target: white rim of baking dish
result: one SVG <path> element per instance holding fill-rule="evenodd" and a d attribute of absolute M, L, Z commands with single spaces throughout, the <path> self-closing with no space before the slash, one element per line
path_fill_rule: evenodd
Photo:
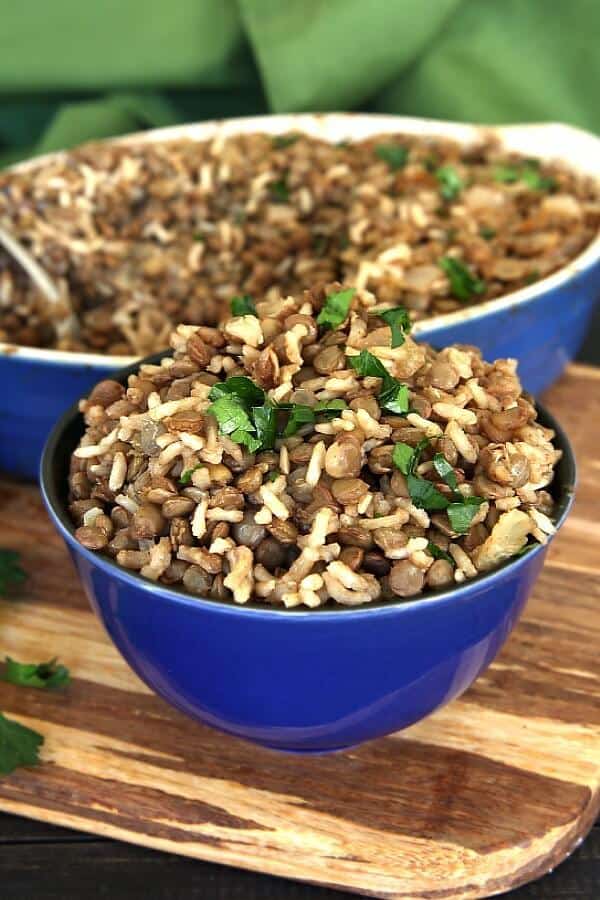
<path fill-rule="evenodd" d="M 281 114 L 201 122 L 139 132 L 105 140 L 104 144 L 153 143 L 166 140 L 187 139 L 198 141 L 252 132 L 279 134 L 297 131 L 332 142 L 365 139 L 381 133 L 400 133 L 453 139 L 462 144 L 469 145 L 487 138 L 495 138 L 506 151 L 566 164 L 580 173 L 595 178 L 600 178 L 600 138 L 585 130 L 559 123 L 522 124 L 503 126 L 485 126 L 430 119 L 367 113 L 309 113 L 303 114 Z M 467 308 L 436 316 L 417 322 L 412 330 L 414 334 L 423 337 L 430 333 L 526 303 L 549 291 L 566 283 L 575 275 L 589 269 L 600 260 L 600 233 L 585 250 L 558 271 L 529 286 Z M 29 347 L 0 341 L 0 353 L 16 360 L 81 367 L 123 368 L 142 358 L 134 355 L 122 356 Z M 64 157 L 68 151 L 59 151 L 30 159 L 7 168 L 5 172 L 21 172 Z"/>

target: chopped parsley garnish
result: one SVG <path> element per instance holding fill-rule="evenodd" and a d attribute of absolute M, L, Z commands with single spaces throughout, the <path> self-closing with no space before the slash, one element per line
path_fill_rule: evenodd
<path fill-rule="evenodd" d="M 276 480 L 278 480 L 277 479 L 281 473 L 276 469 L 275 469 L 271 471 L 266 475 L 266 481 L 268 482 L 272 482 Z"/>
<path fill-rule="evenodd" d="M 271 183 L 269 188 L 272 200 L 277 203 L 287 203 L 289 199 L 289 189 L 287 183 L 287 173 L 283 173 L 285 174 L 278 180 Z"/>
<path fill-rule="evenodd" d="M 429 541 L 427 547 L 427 551 L 433 558 L 437 560 L 442 559 L 450 563 L 454 568 L 456 564 L 454 560 L 451 555 L 442 550 L 438 545 L 433 542 Z"/>
<path fill-rule="evenodd" d="M 213 402 L 208 410 L 216 419 L 221 433 L 230 437 L 234 442 L 246 445 L 252 453 L 261 445 L 255 434 L 255 428 L 245 403 L 240 397 L 233 395 L 221 397 Z"/>
<path fill-rule="evenodd" d="M 387 163 L 389 169 L 393 172 L 400 170 L 406 165 L 409 155 L 409 151 L 407 147 L 397 144 L 383 144 L 375 146 L 375 153 L 378 158 Z"/>
<path fill-rule="evenodd" d="M 550 191 L 556 187 L 556 183 L 555 178 L 543 176 L 540 172 L 537 166 L 535 167 L 529 164 L 521 172 L 521 179 L 531 190 L 542 191 Z"/>
<path fill-rule="evenodd" d="M 277 434 L 277 418 L 276 407 L 267 400 L 264 405 L 252 407 L 252 416 L 256 430 L 257 436 L 257 440 L 259 440 L 261 449 L 272 449 L 275 445 Z"/>
<path fill-rule="evenodd" d="M 380 407 L 399 416 L 407 413 L 409 409 L 408 387 L 399 381 L 390 374 L 378 358 L 365 349 L 356 356 L 347 357 L 350 365 L 362 377 L 377 377 L 382 379 L 382 384 L 378 399 Z"/>
<path fill-rule="evenodd" d="M 494 178 L 497 182 L 504 183 L 513 183 L 519 180 L 519 169 L 513 165 L 502 165 L 497 167 L 494 172 Z"/>
<path fill-rule="evenodd" d="M 484 281 L 474 276 L 466 266 L 458 260 L 451 257 L 444 257 L 439 261 L 439 265 L 446 274 L 450 282 L 451 292 L 457 299 L 464 301 L 468 301 L 475 295 L 484 293 L 486 289 L 486 285 Z"/>
<path fill-rule="evenodd" d="M 0 596 L 6 596 L 9 592 L 22 584 L 26 578 L 26 574 L 19 564 L 20 555 L 17 551 L 6 549 L 0 549 Z"/>
<path fill-rule="evenodd" d="M 296 433 L 302 427 L 307 424 L 313 424 L 315 421 L 315 414 L 313 408 L 309 406 L 301 404 L 294 404 L 292 406 L 289 418 L 283 433 L 283 437 L 288 437 Z"/>
<path fill-rule="evenodd" d="M 290 409 L 290 416 L 283 433 L 283 437 L 288 437 L 294 434 L 302 427 L 307 424 L 314 424 L 317 416 L 321 416 L 325 418 L 333 418 L 339 415 L 342 410 L 347 408 L 346 402 L 341 399 L 334 399 L 327 401 L 322 401 L 318 403 L 313 407 L 301 404 L 291 404 Z"/>
<path fill-rule="evenodd" d="M 428 439 L 422 439 L 414 449 L 410 445 L 400 442 L 395 445 L 392 457 L 394 464 L 406 477 L 410 497 L 415 506 L 426 509 L 439 510 L 446 510 L 453 532 L 464 533 L 469 530 L 471 522 L 484 499 L 477 497 L 465 497 L 458 492 L 458 485 L 454 470 L 440 452 L 434 455 L 433 464 L 435 471 L 453 491 L 453 497 L 449 498 L 435 487 L 430 481 L 415 475 L 421 454 L 429 443 Z"/>
<path fill-rule="evenodd" d="M 394 348 L 401 346 L 405 341 L 405 334 L 411 331 L 412 324 L 408 312 L 404 307 L 396 307 L 378 313 L 379 317 L 389 325 L 391 332 L 391 347 Z"/>
<path fill-rule="evenodd" d="M 276 135 L 272 136 L 272 144 L 275 149 L 284 149 L 292 145 L 299 139 L 300 135 L 292 133 L 286 134 Z"/>
<path fill-rule="evenodd" d="M 325 401 L 319 401 L 313 408 L 316 414 L 320 414 L 328 418 L 333 418 L 338 416 L 339 412 L 347 408 L 347 404 L 345 400 L 341 399 L 333 399 Z"/>
<path fill-rule="evenodd" d="M 556 188 L 556 182 L 554 178 L 542 175 L 539 168 L 539 162 L 536 160 L 527 160 L 523 166 L 509 165 L 498 166 L 495 170 L 494 175 L 495 180 L 502 183 L 514 183 L 520 180 L 528 186 L 531 190 L 542 191 L 548 191 Z"/>
<path fill-rule="evenodd" d="M 209 393 L 209 399 L 213 401 L 208 410 L 216 419 L 221 433 L 226 435 L 235 442 L 246 446 L 251 453 L 261 450 L 273 449 L 278 435 L 278 412 L 290 413 L 281 436 L 287 437 L 296 433 L 304 424 L 314 424 L 318 416 L 325 417 L 335 417 L 348 406 L 342 398 L 319 402 L 313 407 L 295 403 L 276 405 L 270 401 L 263 390 L 246 376 L 232 376 L 224 381 L 213 385 Z M 188 484 L 196 467 L 183 472 L 179 483 Z"/>
<path fill-rule="evenodd" d="M 439 510 L 446 509 L 448 505 L 448 499 L 430 481 L 412 474 L 408 474 L 407 479 L 407 484 L 411 500 L 415 506 L 423 509 L 434 510 Z"/>
<path fill-rule="evenodd" d="M 454 491 L 458 491 L 458 485 L 456 476 L 453 468 L 441 453 L 436 453 L 433 458 L 433 465 L 435 470 L 442 480 Z"/>
<path fill-rule="evenodd" d="M 395 444 L 393 452 L 393 463 L 405 476 L 413 474 L 419 462 L 422 453 L 429 444 L 428 438 L 423 438 L 414 447 L 403 442 L 399 442 Z"/>
<path fill-rule="evenodd" d="M 336 329 L 344 322 L 348 315 L 352 299 L 355 293 L 355 288 L 350 288 L 343 291 L 328 295 L 322 308 L 316 320 L 317 324 L 327 328 Z"/>
<path fill-rule="evenodd" d="M 257 312 L 252 297 L 247 295 L 232 297 L 230 304 L 231 312 L 233 316 L 237 316 L 252 315 L 257 317 Z"/>
<path fill-rule="evenodd" d="M 405 415 L 409 410 L 409 401 L 408 386 L 400 382 L 396 379 L 388 376 L 383 385 L 378 396 L 379 405 L 385 410 L 400 416 Z"/>
<path fill-rule="evenodd" d="M 361 350 L 358 355 L 348 357 L 348 361 L 351 367 L 354 368 L 360 377 L 376 377 L 384 379 L 391 377 L 381 361 L 377 357 L 366 350 Z"/>
<path fill-rule="evenodd" d="M 0 712 L 0 775 L 7 775 L 14 771 L 17 767 L 35 765 L 39 763 L 39 749 L 44 740 L 40 734 L 6 717 Z"/>
<path fill-rule="evenodd" d="M 179 479 L 179 483 L 183 485 L 189 485 L 191 482 L 192 476 L 195 471 L 203 466 L 200 464 L 183 471 Z"/>
<path fill-rule="evenodd" d="M 435 175 L 440 185 L 440 191 L 441 195 L 445 200 L 450 201 L 456 198 L 464 186 L 464 182 L 455 169 L 451 166 L 442 166 L 436 170 Z"/>
<path fill-rule="evenodd" d="M 461 534 L 468 532 L 472 521 L 480 506 L 484 502 L 483 498 L 472 496 L 468 497 L 461 497 L 461 501 L 452 502 L 448 505 L 446 510 L 450 524 L 454 532 Z"/>
<path fill-rule="evenodd" d="M 535 269 L 526 275 L 524 280 L 525 284 L 529 285 L 535 282 L 540 278 L 540 274 L 539 270 Z"/>
<path fill-rule="evenodd" d="M 480 226 L 479 233 L 482 238 L 489 241 L 493 239 L 496 235 L 496 230 L 492 228 L 485 226 Z"/>
<path fill-rule="evenodd" d="M 5 670 L 3 674 L 3 680 L 19 686 L 54 689 L 64 687 L 70 683 L 70 676 L 68 668 L 58 664 L 56 658 L 44 663 L 36 664 L 20 663 L 6 656 L 5 665 Z"/>
<path fill-rule="evenodd" d="M 228 396 L 233 396 L 246 403 L 251 406 L 261 406 L 265 400 L 265 392 L 249 378 L 245 376 L 232 376 L 225 381 L 213 385 L 209 393 L 209 399 L 215 401 Z"/>

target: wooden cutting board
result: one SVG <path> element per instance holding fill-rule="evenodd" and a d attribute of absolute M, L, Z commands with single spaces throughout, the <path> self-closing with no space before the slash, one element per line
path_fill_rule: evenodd
<path fill-rule="evenodd" d="M 408 730 L 337 756 L 300 758 L 271 753 L 193 723 L 152 694 L 122 662 L 88 607 L 66 551 L 51 528 L 35 488 L 0 481 L 0 546 L 19 549 L 30 577 L 25 600 L 0 603 L 0 654 L 35 663 L 56 655 L 71 668 L 74 681 L 65 693 L 50 693 L 0 684 L 0 710 L 44 734 L 43 765 L 0 779 L 0 809 L 176 853 L 386 898 L 442 900 L 487 897 L 542 875 L 566 857 L 587 833 L 600 807 L 600 560 L 598 551 L 600 484 L 600 372 L 575 365 L 545 399 L 574 441 L 580 468 L 578 499 L 571 517 L 550 551 L 548 562 L 522 620 L 498 660 L 461 699 Z"/>

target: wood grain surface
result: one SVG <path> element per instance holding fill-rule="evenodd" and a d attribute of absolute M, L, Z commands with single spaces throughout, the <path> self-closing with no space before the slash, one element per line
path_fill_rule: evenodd
<path fill-rule="evenodd" d="M 438 900 L 487 897 L 542 875 L 567 856 L 587 833 L 600 807 L 600 567 L 597 514 L 600 491 L 600 372 L 575 365 L 545 399 L 573 440 L 579 464 L 579 492 L 574 511 L 556 541 L 522 620 L 498 660 L 463 697 L 409 730 L 332 757 L 292 758 L 262 750 L 193 723 L 152 694 L 125 665 L 89 609 L 65 550 L 50 526 L 35 487 L 0 482 L 0 546 L 20 549 L 30 578 L 23 600 L 0 603 L 0 654 L 35 663 L 56 655 L 71 668 L 74 681 L 65 693 L 47 693 L 0 683 L 0 710 L 45 734 L 42 766 L 16 772 L 0 781 L 0 809 L 175 853 L 335 887 L 377 897 Z"/>

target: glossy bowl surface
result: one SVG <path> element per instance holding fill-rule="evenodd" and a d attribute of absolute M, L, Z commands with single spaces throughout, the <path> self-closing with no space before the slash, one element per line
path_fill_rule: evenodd
<path fill-rule="evenodd" d="M 484 303 L 419 323 L 413 331 L 416 337 L 440 347 L 453 343 L 477 344 L 487 359 L 510 356 L 520 359 L 520 376 L 525 387 L 536 395 L 555 380 L 580 347 L 600 288 L 600 236 L 580 255 L 560 271 L 524 289 Z M 282 115 L 209 122 L 150 131 L 117 139 L 119 143 L 186 138 L 201 140 L 217 136 L 259 131 L 275 134 L 298 130 L 330 141 L 365 138 L 381 132 L 444 136 L 469 145 L 485 135 L 494 135 L 506 149 L 545 159 L 561 159 L 576 169 L 597 178 L 600 174 L 600 139 L 584 131 L 558 124 L 505 126 L 490 128 L 440 121 L 368 114 L 335 113 Z M 130 358 L 81 353 L 68 353 L 0 344 L 0 375 L 12 388 L 0 396 L 0 469 L 22 477 L 35 477 L 43 444 L 56 417 L 100 380 L 128 363 Z M 20 172 L 39 163 L 39 158 L 13 167 Z M 53 153 L 46 160 L 61 156 Z"/>
<path fill-rule="evenodd" d="M 517 621 L 544 560 L 548 546 L 538 547 L 487 575 L 416 601 L 375 604 L 365 607 L 301 611 L 271 608 L 256 603 L 243 606 L 193 597 L 180 590 L 159 585 L 117 566 L 110 558 L 86 550 L 76 540 L 66 510 L 66 489 L 69 458 L 83 431 L 82 418 L 75 407 L 56 426 L 47 443 L 41 464 L 41 488 L 48 512 L 68 548 L 91 604 L 117 648 L 135 672 L 154 690 L 174 706 L 206 724 L 264 746 L 292 752 L 325 752 L 342 749 L 407 727 L 462 693 L 495 657 Z M 557 431 L 557 439 L 564 452 L 555 481 L 559 528 L 571 505 L 575 479 L 574 460 L 566 438 L 550 415 L 540 410 L 540 420 Z"/>

